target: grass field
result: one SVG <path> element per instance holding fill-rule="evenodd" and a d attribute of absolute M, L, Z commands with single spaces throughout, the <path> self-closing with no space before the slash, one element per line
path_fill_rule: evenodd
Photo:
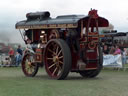
<path fill-rule="evenodd" d="M 26 78 L 22 72 L 21 68 L 15 68 L 9 67 L 4 68 L 0 67 L 0 96 L 128 96 L 128 71 L 123 72 L 125 71 L 109 70 L 104 70 L 95 78 L 90 79 L 84 78 L 82 78 L 79 74 L 75 73 L 70 73 L 67 79 L 65 80 L 59 80 L 61 81 L 50 79 L 45 72 L 44 69 L 40 69 L 36 77 L 33 78 L 27 77 Z"/>

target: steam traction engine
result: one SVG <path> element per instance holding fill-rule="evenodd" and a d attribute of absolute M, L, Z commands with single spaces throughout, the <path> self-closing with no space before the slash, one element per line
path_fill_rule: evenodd
<path fill-rule="evenodd" d="M 107 27 L 108 25 L 108 20 L 99 16 L 98 17 L 97 10 L 90 10 L 87 16 L 81 15 L 67 15 L 59 16 L 55 18 L 51 18 L 49 12 L 42 12 L 30 13 L 26 14 L 27 20 L 21 21 L 16 24 L 16 29 L 19 29 L 26 44 L 31 45 L 31 50 L 26 51 L 22 61 L 22 69 L 25 75 L 31 77 L 35 76 L 37 72 L 39 67 L 45 65 L 45 67 L 46 71 L 51 78 L 58 79 L 65 79 L 67 76 L 69 72 L 76 72 L 80 74 L 81 76 L 85 77 L 89 77 L 91 78 L 97 76 L 100 72 L 102 68 L 103 58 L 102 51 L 100 47 L 99 40 L 98 26 L 99 27 Z"/>

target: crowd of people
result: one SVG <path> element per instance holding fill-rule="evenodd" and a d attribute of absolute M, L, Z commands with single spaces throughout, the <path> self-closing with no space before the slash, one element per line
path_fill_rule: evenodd
<path fill-rule="evenodd" d="M 20 45 L 19 45 L 16 51 L 16 53 L 13 48 L 10 48 L 8 55 L 9 55 L 10 65 L 12 65 L 19 66 L 21 62 L 23 53 L 23 50 L 22 50 Z"/>
<path fill-rule="evenodd" d="M 128 53 L 127 48 L 119 48 L 119 46 L 115 45 L 117 46 L 113 46 L 109 47 L 106 45 L 104 45 L 103 48 L 103 54 L 105 55 L 109 54 L 116 55 L 121 54 L 122 58 L 122 64 L 126 64 L 127 57 Z"/>

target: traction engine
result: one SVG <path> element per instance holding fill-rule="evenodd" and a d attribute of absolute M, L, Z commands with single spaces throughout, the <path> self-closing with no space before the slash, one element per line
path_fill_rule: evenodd
<path fill-rule="evenodd" d="M 57 16 L 56 18 L 52 18 L 50 17 L 50 13 L 47 11 L 45 12 L 41 12 L 29 13 L 26 15 L 27 20 L 21 21 L 17 23 L 16 24 L 16 29 L 19 29 L 23 39 L 24 40 L 26 44 L 30 46 L 24 55 L 22 62 L 22 69 L 25 75 L 31 77 L 35 76 L 38 72 L 38 68 L 43 66 L 44 64 L 47 73 L 51 78 L 59 80 L 64 79 L 66 78 L 69 72 L 76 72 L 80 74 L 81 76 L 90 78 L 95 77 L 99 74 L 102 68 L 103 58 L 102 50 L 100 46 L 99 36 L 99 32 L 98 28 L 101 27 L 108 27 L 109 23 L 108 20 L 102 17 L 98 16 L 97 11 L 98 10 L 90 10 L 87 16 L 83 15 L 67 15 Z"/>

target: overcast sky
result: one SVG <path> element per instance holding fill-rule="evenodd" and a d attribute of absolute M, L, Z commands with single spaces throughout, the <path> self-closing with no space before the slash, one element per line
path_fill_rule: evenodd
<path fill-rule="evenodd" d="M 9 35 L 7 36 L 11 37 L 10 41 L 20 42 L 18 41 L 22 38 L 19 35 L 19 34 L 18 30 L 15 29 L 15 25 L 17 21 L 20 21 L 26 19 L 26 13 L 30 12 L 45 11 L 50 11 L 51 15 L 51 17 L 55 17 L 59 15 L 70 14 L 82 14 L 87 15 L 89 10 L 92 8 L 98 10 L 98 14 L 103 17 L 104 17 L 109 20 L 110 23 L 114 25 L 114 29 L 120 32 L 128 32 L 128 0 L 0 0 L 0 37 L 2 33 L 3 34 L 8 33 Z M 15 38 L 18 37 L 20 38 Z"/>

